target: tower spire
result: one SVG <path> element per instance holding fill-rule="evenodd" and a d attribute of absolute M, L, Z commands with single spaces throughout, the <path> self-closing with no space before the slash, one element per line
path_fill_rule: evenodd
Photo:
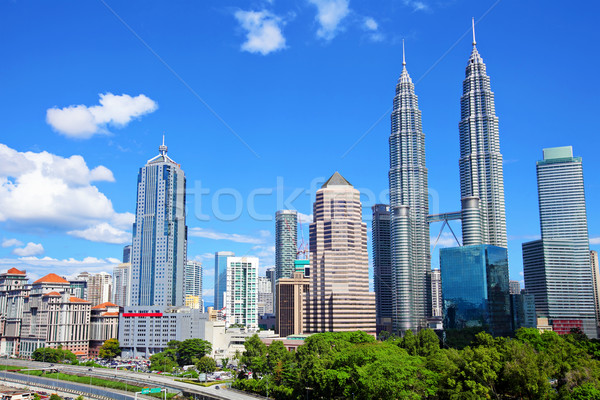
<path fill-rule="evenodd" d="M 162 145 L 159 146 L 159 151 L 161 155 L 166 155 L 168 147 L 165 145 L 165 136 L 163 133 L 162 140 Z"/>
<path fill-rule="evenodd" d="M 402 39 L 402 52 L 403 58 L 402 65 L 404 66 L 406 65 L 405 56 L 405 52 L 404 39 Z"/>
<path fill-rule="evenodd" d="M 476 44 L 475 31 L 475 27 L 474 16 L 472 19 L 472 38 L 473 36 L 472 45 L 475 46 Z"/>

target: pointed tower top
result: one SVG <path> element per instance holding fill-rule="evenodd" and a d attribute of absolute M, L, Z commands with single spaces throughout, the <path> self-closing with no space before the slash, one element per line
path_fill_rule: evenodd
<path fill-rule="evenodd" d="M 402 39 L 402 52 L 403 58 L 402 65 L 404 66 L 406 65 L 405 56 L 405 52 L 404 39 Z"/>
<path fill-rule="evenodd" d="M 473 38 L 472 45 L 475 46 L 476 44 L 475 31 L 475 27 L 474 16 L 472 19 L 472 34 Z"/>
<path fill-rule="evenodd" d="M 353 186 L 342 176 L 337 171 L 322 185 L 322 189 L 330 186 Z"/>
<path fill-rule="evenodd" d="M 165 135 L 163 134 L 162 140 L 162 144 L 163 145 L 159 146 L 159 151 L 161 155 L 166 155 L 168 147 L 165 145 Z"/>

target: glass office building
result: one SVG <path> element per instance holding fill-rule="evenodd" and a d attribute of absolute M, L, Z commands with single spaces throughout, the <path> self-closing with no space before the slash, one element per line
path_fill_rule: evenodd
<path fill-rule="evenodd" d="M 444 329 L 460 329 L 472 327 L 481 327 L 495 336 L 508 336 L 512 335 L 509 289 L 509 282 L 507 249 L 490 245 L 474 245 L 440 249 L 440 259 L 442 286 L 444 325 Z"/>
<path fill-rule="evenodd" d="M 227 258 L 235 256 L 234 252 L 223 251 L 215 253 L 215 257 L 214 292 L 214 310 L 221 310 L 225 306 L 224 299 L 224 294 L 226 290 L 227 280 Z"/>

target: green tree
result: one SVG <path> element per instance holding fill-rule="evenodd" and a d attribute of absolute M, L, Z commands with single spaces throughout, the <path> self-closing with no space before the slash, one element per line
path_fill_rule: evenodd
<path fill-rule="evenodd" d="M 151 370 L 167 372 L 171 373 L 177 365 L 176 361 L 172 358 L 172 354 L 170 354 L 166 351 L 157 353 L 150 357 L 150 368 Z"/>
<path fill-rule="evenodd" d="M 33 400 L 41 400 L 41 398 L 39 394 L 38 393 L 34 393 L 33 396 Z"/>
<path fill-rule="evenodd" d="M 517 340 L 512 340 L 506 343 L 505 362 L 502 370 L 500 379 L 503 393 L 515 398 L 526 399 L 537 399 L 549 397 L 552 388 L 549 382 L 548 375 L 549 366 L 545 355 L 539 353 L 528 343 L 524 343 Z"/>
<path fill-rule="evenodd" d="M 216 368 L 216 363 L 215 361 L 212 357 L 204 356 L 197 361 L 196 366 L 199 372 L 206 373 L 214 372 Z"/>
<path fill-rule="evenodd" d="M 251 337 L 246 339 L 244 344 L 245 350 L 241 357 L 240 362 L 249 370 L 253 372 L 253 378 L 258 379 L 257 374 L 261 374 L 266 371 L 267 365 L 267 346 L 262 342 L 257 334 L 255 334 Z"/>
<path fill-rule="evenodd" d="M 229 363 L 229 358 L 227 357 L 223 357 L 221 360 L 221 364 L 223 369 L 226 369 L 228 367 Z"/>
<path fill-rule="evenodd" d="M 194 359 L 199 359 L 208 354 L 212 351 L 212 347 L 211 343 L 205 340 L 199 339 L 188 339 L 178 343 L 176 349 L 176 360 L 180 366 L 188 365 L 192 365 L 194 363 Z"/>
<path fill-rule="evenodd" d="M 114 339 L 109 339 L 104 342 L 99 351 L 99 357 L 111 360 L 117 356 L 121 354 L 120 345 L 118 339 L 112 338 Z"/>
<path fill-rule="evenodd" d="M 75 399 L 78 400 L 85 400 L 83 396 L 81 395 L 80 395 Z"/>
<path fill-rule="evenodd" d="M 50 398 L 48 399 L 53 400 L 63 400 L 62 397 L 61 397 L 56 394 L 51 394 Z"/>

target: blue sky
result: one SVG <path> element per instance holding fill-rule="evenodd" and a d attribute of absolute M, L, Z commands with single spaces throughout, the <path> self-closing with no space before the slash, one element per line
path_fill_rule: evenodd
<path fill-rule="evenodd" d="M 500 122 L 501 148 L 505 162 L 505 190 L 511 278 L 522 280 L 521 242 L 539 237 L 535 163 L 544 147 L 572 145 L 577 156 L 583 157 L 591 248 L 600 246 L 600 197 L 598 148 L 600 89 L 597 76 L 599 31 L 596 26 L 599 6 L 592 2 L 567 7 L 564 2 L 470 1 L 399 0 L 374 2 L 351 0 L 156 2 L 81 1 L 0 2 L 0 125 L 1 129 L 0 268 L 26 268 L 33 278 L 53 271 L 69 276 L 81 271 L 110 271 L 121 255 L 122 246 L 130 241 L 138 169 L 156 154 L 164 132 L 171 157 L 182 165 L 187 177 L 188 195 L 189 257 L 202 260 L 205 267 L 205 299 L 212 302 L 213 252 L 229 250 L 241 255 L 259 255 L 263 269 L 274 262 L 274 212 L 289 205 L 310 216 L 315 187 L 337 170 L 364 193 L 364 218 L 370 223 L 370 206 L 387 198 L 389 115 L 396 83 L 401 70 L 401 39 L 406 39 L 407 68 L 416 84 L 426 137 L 432 212 L 459 210 L 458 141 L 459 100 L 464 71 L 471 49 L 470 17 L 476 17 L 478 49 L 488 67 Z M 453 244 L 446 232 L 439 244 Z M 303 223 L 304 239 L 308 243 L 308 223 Z M 441 226 L 433 225 L 430 234 L 435 238 Z M 432 265 L 439 265 L 437 253 L 433 254 Z"/>

